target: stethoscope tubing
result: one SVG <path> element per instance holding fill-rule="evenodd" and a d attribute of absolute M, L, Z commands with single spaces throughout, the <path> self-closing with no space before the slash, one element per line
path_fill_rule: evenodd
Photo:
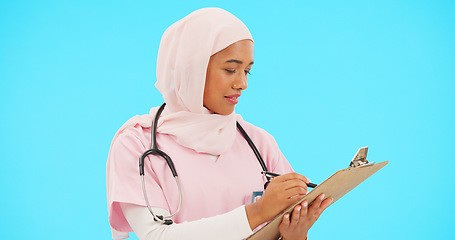
<path fill-rule="evenodd" d="M 142 190 L 143 190 L 144 197 L 147 207 L 149 211 L 152 215 L 154 219 L 154 220 L 162 223 L 166 225 L 169 225 L 173 223 L 172 219 L 171 218 L 175 216 L 180 210 L 182 205 L 182 192 L 180 183 L 179 178 L 178 176 L 174 176 L 176 183 L 178 187 L 179 195 L 179 202 L 178 209 L 172 214 L 168 216 L 165 216 L 155 215 L 150 205 L 147 194 L 145 184 L 144 175 L 141 175 Z"/>
<path fill-rule="evenodd" d="M 158 110 L 152 123 L 151 144 L 151 148 L 143 153 L 139 160 L 139 172 L 140 172 L 142 188 L 146 204 L 149 211 L 153 215 L 154 220 L 162 223 L 168 225 L 172 224 L 173 222 L 171 218 L 175 216 L 181 209 L 182 203 L 182 193 L 181 186 L 178 175 L 173 162 L 171 158 L 166 153 L 162 151 L 157 148 L 156 140 L 157 126 L 158 120 L 166 104 L 167 103 L 163 103 Z M 150 205 L 147 194 L 146 189 L 144 177 L 144 166 L 145 158 L 149 155 L 154 155 L 161 156 L 167 163 L 175 179 L 176 183 L 178 187 L 179 195 L 179 205 L 177 210 L 173 214 L 166 216 L 155 215 Z M 252 149 L 260 164 L 263 171 L 268 172 L 267 167 L 260 154 L 258 150 L 248 135 L 239 122 L 236 122 L 237 127 L 249 145 Z M 264 176 L 267 178 L 267 182 L 265 183 L 264 188 L 265 189 L 270 181 L 271 178 L 268 176 Z"/>
<path fill-rule="evenodd" d="M 154 220 L 162 223 L 168 225 L 172 224 L 173 222 L 171 218 L 177 214 L 180 210 L 182 205 L 182 193 L 181 186 L 178 175 L 172 160 L 167 154 L 157 148 L 156 139 L 156 132 L 158 119 L 162 112 L 166 104 L 164 103 L 159 108 L 152 123 L 151 144 L 151 148 L 142 154 L 139 161 L 139 165 L 141 180 L 142 188 L 146 204 L 149 211 L 153 215 Z M 175 180 L 178 187 L 179 195 L 179 202 L 178 209 L 172 214 L 168 216 L 163 216 L 155 215 L 150 205 L 147 194 L 146 189 L 144 177 L 145 173 L 144 172 L 144 166 L 145 158 L 149 155 L 156 155 L 160 156 L 165 159 L 173 175 Z"/>

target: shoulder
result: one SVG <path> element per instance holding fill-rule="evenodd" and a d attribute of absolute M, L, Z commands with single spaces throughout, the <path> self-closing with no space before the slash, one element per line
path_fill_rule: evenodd
<path fill-rule="evenodd" d="M 119 129 L 118 138 L 123 138 L 129 136 L 131 137 L 132 136 L 136 138 L 141 141 L 145 141 L 147 139 L 145 139 L 147 135 L 150 135 L 150 133 L 147 133 L 150 131 L 150 127 L 144 127 L 138 124 L 133 125 L 135 126 L 130 126 L 120 130 Z"/>
<path fill-rule="evenodd" d="M 261 138 L 269 138 L 274 140 L 273 136 L 270 134 L 265 130 L 246 121 L 242 118 L 238 118 L 237 120 L 239 124 L 240 124 L 250 137 L 253 136 L 254 136 Z"/>
<path fill-rule="evenodd" d="M 131 118 L 122 125 L 117 131 L 113 139 L 111 147 L 116 142 L 120 140 L 124 140 L 126 138 L 134 138 L 139 141 L 141 142 L 146 139 L 145 136 L 147 131 L 150 131 L 152 115 L 150 114 L 146 114 L 142 115 L 137 115 Z M 154 109 L 153 107 L 151 111 Z"/>
<path fill-rule="evenodd" d="M 266 148 L 270 148 L 271 147 L 276 148 L 278 147 L 274 137 L 265 130 L 246 121 L 241 118 L 238 118 L 238 122 L 242 127 L 255 144 L 259 147 L 261 146 Z"/>
<path fill-rule="evenodd" d="M 241 119 L 242 118 L 238 118 L 238 121 L 258 149 L 270 171 L 276 172 L 281 174 L 291 172 L 293 171 L 292 168 L 280 150 L 278 145 L 274 137 L 265 130 Z"/>
<path fill-rule="evenodd" d="M 113 140 L 111 147 L 111 154 L 116 155 L 120 153 L 130 153 L 135 155 L 139 152 L 143 152 L 147 148 L 149 148 L 150 142 L 150 136 L 151 136 L 149 127 L 143 127 L 138 124 L 133 126 L 129 126 L 119 130 Z"/>

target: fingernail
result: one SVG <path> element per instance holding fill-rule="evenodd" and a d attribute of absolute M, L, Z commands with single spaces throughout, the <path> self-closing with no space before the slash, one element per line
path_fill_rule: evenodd
<path fill-rule="evenodd" d="M 301 206 L 297 206 L 296 209 L 298 211 L 302 210 L 301 209 Z"/>
<path fill-rule="evenodd" d="M 306 201 L 303 203 L 303 207 L 307 207 L 308 203 Z"/>
<path fill-rule="evenodd" d="M 321 200 L 323 200 L 325 198 L 325 194 L 322 194 L 321 196 Z"/>

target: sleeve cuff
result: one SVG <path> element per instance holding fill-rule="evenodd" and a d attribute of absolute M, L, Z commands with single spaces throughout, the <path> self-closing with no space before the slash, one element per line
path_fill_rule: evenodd
<path fill-rule="evenodd" d="M 249 236 L 254 233 L 253 232 L 248 221 L 245 206 L 241 206 L 234 210 L 235 213 L 238 214 L 237 220 L 238 219 L 239 219 L 237 228 L 242 236 Z"/>

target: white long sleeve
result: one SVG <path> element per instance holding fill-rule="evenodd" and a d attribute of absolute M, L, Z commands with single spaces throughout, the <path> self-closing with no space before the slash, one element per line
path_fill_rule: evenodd
<path fill-rule="evenodd" d="M 239 207 L 227 213 L 208 218 L 204 218 L 199 220 L 169 225 L 165 225 L 158 222 L 154 221 L 147 207 L 124 203 L 120 203 L 121 208 L 129 224 L 140 240 L 177 240 L 184 239 L 191 240 L 195 239 L 202 240 L 208 239 L 231 240 L 240 240 L 245 238 L 252 234 L 246 214 L 245 206 Z M 154 213 L 158 215 L 170 215 L 166 210 L 159 208 L 153 208 Z"/>

